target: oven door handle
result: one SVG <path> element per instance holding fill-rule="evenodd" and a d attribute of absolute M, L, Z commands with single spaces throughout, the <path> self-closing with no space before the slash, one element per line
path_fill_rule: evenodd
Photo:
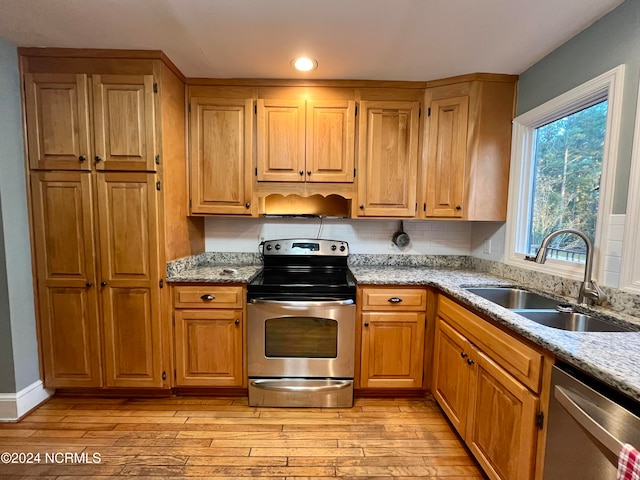
<path fill-rule="evenodd" d="M 321 385 L 313 385 L 287 384 L 286 380 L 266 380 L 251 380 L 251 386 L 264 390 L 294 392 L 298 392 L 311 391 L 315 392 L 337 390 L 339 390 L 350 387 L 351 381 L 341 380 L 332 380 L 328 383 L 324 383 Z"/>
<path fill-rule="evenodd" d="M 353 305 L 355 303 L 353 299 L 349 299 L 339 300 L 335 299 L 329 300 L 303 300 L 299 301 L 295 300 L 275 300 L 259 298 L 249 300 L 251 304 L 270 304 L 289 307 L 314 307 L 337 306 Z"/>

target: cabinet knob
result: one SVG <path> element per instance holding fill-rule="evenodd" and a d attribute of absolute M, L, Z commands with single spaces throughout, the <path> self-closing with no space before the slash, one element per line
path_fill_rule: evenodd
<path fill-rule="evenodd" d="M 248 202 L 245 204 L 245 208 L 248 208 L 246 209 L 250 208 L 250 204 L 251 206 L 250 202 Z"/>
<path fill-rule="evenodd" d="M 237 318 L 234 322 L 235 325 L 238 326 L 240 325 L 240 322 Z"/>
<path fill-rule="evenodd" d="M 366 327 L 370 326 L 369 325 L 369 322 L 365 322 L 364 325 Z"/>
<path fill-rule="evenodd" d="M 461 205 L 456 205 L 455 209 L 458 211 L 460 211 L 462 209 Z"/>
<path fill-rule="evenodd" d="M 464 353 L 466 352 L 461 352 L 460 354 L 463 359 L 468 357 L 468 354 Z"/>
<path fill-rule="evenodd" d="M 86 161 L 86 156 L 82 155 L 81 154 L 78 158 L 79 162 L 82 163 L 82 162 Z"/>
<path fill-rule="evenodd" d="M 303 176 L 304 175 L 304 171 L 302 170 L 300 170 L 299 173 L 300 176 Z"/>
<path fill-rule="evenodd" d="M 475 362 L 473 360 L 469 359 L 467 359 L 467 364 L 469 365 L 473 365 Z"/>
<path fill-rule="evenodd" d="M 102 157 L 98 155 L 96 155 L 95 158 L 95 162 L 98 163 L 101 161 L 102 161 Z"/>
<path fill-rule="evenodd" d="M 215 297 L 213 295 L 209 294 L 205 294 L 200 297 L 203 301 L 211 301 L 215 299 Z"/>
<path fill-rule="evenodd" d="M 107 282 L 106 281 L 102 281 L 100 284 L 102 288 L 103 287 L 107 286 Z"/>
<path fill-rule="evenodd" d="M 307 174 L 309 177 L 312 173 L 312 171 L 310 170 L 309 171 L 308 169 Z"/>
<path fill-rule="evenodd" d="M 362 204 L 358 207 L 362 210 L 364 210 L 364 205 Z"/>
<path fill-rule="evenodd" d="M 402 298 L 396 297 L 392 297 L 388 299 L 389 304 L 390 303 L 401 303 L 403 301 Z"/>
<path fill-rule="evenodd" d="M 93 283 L 91 282 L 86 282 L 85 286 L 88 288 L 92 287 L 93 285 Z"/>

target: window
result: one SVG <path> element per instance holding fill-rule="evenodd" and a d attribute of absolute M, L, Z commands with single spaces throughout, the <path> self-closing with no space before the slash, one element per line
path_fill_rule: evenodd
<path fill-rule="evenodd" d="M 604 100 L 535 129 L 535 140 L 533 156 L 533 180 L 531 207 L 528 222 L 526 253 L 535 255 L 543 239 L 550 233 L 561 228 L 573 228 L 582 231 L 594 242 L 596 229 L 608 102 Z M 584 263 L 586 247 L 582 240 L 572 235 L 556 237 L 548 250 L 547 257 Z"/>
<path fill-rule="evenodd" d="M 547 263 L 543 266 L 524 261 L 525 256 L 535 254 L 543 238 L 550 233 L 561 228 L 574 228 L 582 231 L 591 238 L 596 250 L 594 269 L 595 276 L 601 279 L 604 252 L 600 247 L 605 246 L 613 194 L 624 66 L 620 66 L 516 118 L 514 122 L 506 243 L 506 262 L 530 269 L 542 270 L 571 278 L 582 279 L 586 249 L 583 241 L 574 235 L 557 236 L 548 250 Z"/>

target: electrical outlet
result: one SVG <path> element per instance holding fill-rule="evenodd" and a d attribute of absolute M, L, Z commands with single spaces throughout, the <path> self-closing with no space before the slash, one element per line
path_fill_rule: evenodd
<path fill-rule="evenodd" d="M 483 253 L 486 254 L 490 254 L 491 252 L 491 239 L 486 239 L 483 246 Z"/>

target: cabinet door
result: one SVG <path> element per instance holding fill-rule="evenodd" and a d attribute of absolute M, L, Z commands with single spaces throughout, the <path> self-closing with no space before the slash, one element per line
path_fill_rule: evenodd
<path fill-rule="evenodd" d="M 190 176 L 192 213 L 201 214 L 225 214 L 250 215 L 253 178 L 252 158 L 253 144 L 252 130 L 253 118 L 253 99 L 237 99 L 191 98 Z"/>
<path fill-rule="evenodd" d="M 469 101 L 468 95 L 431 101 L 430 108 L 427 163 L 426 208 L 426 217 L 462 217 L 464 213 L 463 197 L 464 193 L 465 164 L 467 148 L 467 132 Z"/>
<path fill-rule="evenodd" d="M 471 353 L 471 345 L 466 338 L 441 319 L 437 317 L 434 345 L 434 357 L 432 389 L 435 398 L 463 439 L 466 432 L 469 392 L 470 368 L 467 361 Z"/>
<path fill-rule="evenodd" d="M 306 180 L 312 182 L 353 182 L 354 176 L 355 122 L 355 101 L 317 101 L 307 100 L 306 141 Z"/>
<path fill-rule="evenodd" d="M 423 370 L 424 346 L 425 314 L 418 312 L 364 312 L 362 316 L 362 330 L 361 383 L 362 388 L 414 388 L 422 386 Z"/>
<path fill-rule="evenodd" d="M 467 429 L 466 442 L 472 452 L 490 478 L 504 480 L 527 480 L 533 478 L 535 457 L 536 437 L 535 416 L 538 409 L 538 398 L 480 351 L 475 348 L 470 357 L 475 363 L 475 367 L 472 371 L 469 420 Z"/>
<path fill-rule="evenodd" d="M 59 387 L 96 387 L 101 385 L 101 359 L 96 286 L 95 281 L 91 181 L 89 172 L 38 172 L 31 175 L 32 209 L 39 305 L 40 327 L 45 386 L 52 388 Z"/>
<path fill-rule="evenodd" d="M 155 133 L 153 75 L 93 75 L 94 119 L 95 141 L 95 156 L 93 160 L 98 170 L 139 171 L 156 171 L 156 137 Z"/>
<path fill-rule="evenodd" d="M 303 181 L 305 177 L 305 100 L 287 100 L 257 99 L 257 181 Z"/>
<path fill-rule="evenodd" d="M 97 177 L 101 272 L 100 276 L 104 325 L 106 386 L 138 387 L 149 386 L 162 386 L 161 372 L 162 368 L 160 327 L 159 270 L 155 175 L 142 173 L 100 173 Z"/>
<path fill-rule="evenodd" d="M 92 167 L 89 158 L 89 112 L 87 92 L 87 76 L 83 74 L 28 74 L 24 75 L 25 87 L 25 109 L 29 165 L 31 169 L 82 170 L 88 170 Z"/>
<path fill-rule="evenodd" d="M 413 217 L 416 212 L 416 197 L 418 156 L 419 102 L 363 101 L 361 107 L 359 138 L 358 189 L 359 216 Z"/>
<path fill-rule="evenodd" d="M 176 378 L 177 386 L 242 386 L 245 378 L 243 374 L 242 327 L 242 310 L 205 309 L 201 310 L 179 310 L 175 311 Z"/>

